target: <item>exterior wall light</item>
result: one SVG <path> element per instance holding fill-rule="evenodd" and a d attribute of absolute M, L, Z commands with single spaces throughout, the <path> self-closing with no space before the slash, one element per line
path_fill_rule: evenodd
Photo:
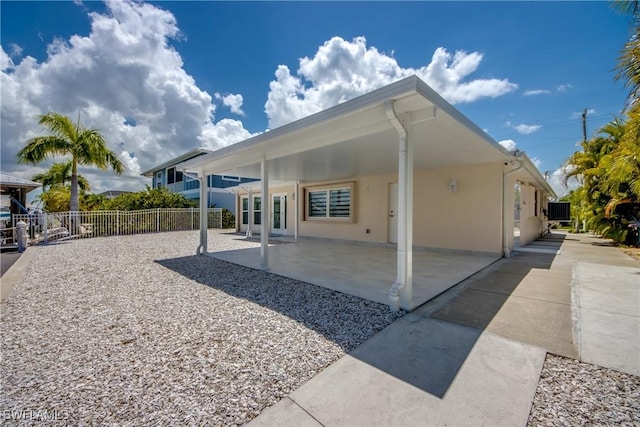
<path fill-rule="evenodd" d="M 458 190 L 458 184 L 457 179 L 453 178 L 452 178 L 449 184 L 449 191 L 452 193 L 456 193 Z"/>

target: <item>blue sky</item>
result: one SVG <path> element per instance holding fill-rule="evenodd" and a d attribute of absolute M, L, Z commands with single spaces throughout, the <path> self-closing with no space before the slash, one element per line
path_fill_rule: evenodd
<path fill-rule="evenodd" d="M 1 1 L 2 171 L 27 178 L 44 168 L 14 164 L 15 153 L 27 139 L 42 132 L 33 117 L 51 110 L 75 116 L 80 109 L 85 124 L 100 128 L 129 168 L 127 176 L 115 179 L 108 173 L 83 170 L 97 192 L 106 189 L 139 189 L 149 182 L 137 174 L 199 145 L 214 149 L 227 145 L 415 73 L 499 142 L 522 149 L 558 182 L 560 167 L 582 137 L 580 113 L 587 107 L 589 136 L 621 111 L 627 94 L 621 82 L 613 82 L 615 59 L 630 33 L 629 19 L 602 2 L 152 2 L 27 2 Z"/>

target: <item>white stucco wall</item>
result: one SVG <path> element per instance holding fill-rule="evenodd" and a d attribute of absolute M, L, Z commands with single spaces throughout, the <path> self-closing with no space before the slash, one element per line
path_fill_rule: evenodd
<path fill-rule="evenodd" d="M 414 177 L 414 246 L 496 253 L 500 253 L 502 248 L 502 163 L 486 164 L 417 171 Z M 389 186 L 397 181 L 397 174 L 389 174 L 363 177 L 337 182 L 301 184 L 298 203 L 300 208 L 299 235 L 315 237 L 384 243 L 389 241 Z M 305 219 L 305 194 L 309 189 L 353 184 L 353 210 L 351 221 Z M 271 194 L 286 193 L 288 201 L 287 206 L 288 229 L 286 235 L 293 235 L 294 203 L 294 186 L 269 189 Z M 458 188 L 457 192 L 450 192 L 449 184 L 453 177 L 457 180 Z M 239 197 L 238 224 L 242 220 Z M 258 233 L 261 227 L 255 224 L 251 229 Z M 240 231 L 246 231 L 246 225 L 240 225 Z"/>

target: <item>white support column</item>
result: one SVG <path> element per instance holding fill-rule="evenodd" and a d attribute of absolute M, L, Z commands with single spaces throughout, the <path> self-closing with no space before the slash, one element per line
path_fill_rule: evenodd
<path fill-rule="evenodd" d="M 254 224 L 253 198 L 253 195 L 251 187 L 249 187 L 248 192 L 248 221 L 246 234 L 246 238 L 251 238 L 252 236 L 252 228 Z"/>
<path fill-rule="evenodd" d="M 270 203 L 269 196 L 268 173 L 268 163 L 264 156 L 261 160 L 261 200 L 262 204 L 261 217 L 261 268 L 264 270 L 268 270 L 268 246 L 270 223 Z"/>
<path fill-rule="evenodd" d="M 398 133 L 399 138 L 398 177 L 398 228 L 397 259 L 397 275 L 395 283 L 391 287 L 389 295 L 390 308 L 394 311 L 398 311 L 400 307 L 407 310 L 411 307 L 413 292 L 412 279 L 413 273 L 412 252 L 413 222 L 413 153 L 411 133 L 406 130 L 411 128 L 409 117 L 405 118 L 404 123 L 400 122 L 393 109 L 393 104 L 389 101 L 385 106 L 386 114 Z"/>
<path fill-rule="evenodd" d="M 406 192 L 404 196 L 406 200 L 404 216 L 406 222 L 405 227 L 405 240 L 406 244 L 405 249 L 406 253 L 405 264 L 405 284 L 400 293 L 400 306 L 408 310 L 411 307 L 413 295 L 413 215 L 414 211 L 413 207 L 414 201 L 413 185 L 414 181 L 414 158 L 413 129 L 407 116 L 403 124 L 407 134 L 406 140 L 405 179 Z"/>
<path fill-rule="evenodd" d="M 199 205 L 200 213 L 200 243 L 197 249 L 197 255 L 202 255 L 207 253 L 208 249 L 208 202 L 207 197 L 208 193 L 207 188 L 207 176 L 203 171 L 201 176 L 197 176 L 200 184 L 200 201 Z"/>
<path fill-rule="evenodd" d="M 299 211 L 300 207 L 299 192 L 299 180 L 296 181 L 294 192 L 294 239 L 297 243 L 298 240 L 299 224 Z"/>

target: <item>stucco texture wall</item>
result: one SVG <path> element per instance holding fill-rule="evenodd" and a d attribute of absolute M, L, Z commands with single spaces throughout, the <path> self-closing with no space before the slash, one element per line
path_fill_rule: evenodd
<path fill-rule="evenodd" d="M 414 246 L 495 253 L 500 253 L 502 244 L 502 179 L 503 167 L 501 163 L 494 163 L 438 169 L 416 171 L 414 177 Z M 317 183 L 300 185 L 300 197 L 294 203 L 294 186 L 269 189 L 271 194 L 287 193 L 287 235 L 293 235 L 295 203 L 299 203 L 300 212 L 299 235 L 304 236 L 383 243 L 389 241 L 389 213 L 390 207 L 389 192 L 390 185 L 397 182 L 397 174 L 360 177 L 339 182 Z M 305 194 L 311 189 L 347 185 L 352 185 L 353 210 L 351 221 L 319 220 L 305 218 Z M 457 192 L 451 192 L 449 184 L 454 177 L 457 182 Z M 260 227 L 256 224 L 251 230 L 259 233 Z M 247 226 L 241 226 L 240 230 L 245 231 Z"/>

